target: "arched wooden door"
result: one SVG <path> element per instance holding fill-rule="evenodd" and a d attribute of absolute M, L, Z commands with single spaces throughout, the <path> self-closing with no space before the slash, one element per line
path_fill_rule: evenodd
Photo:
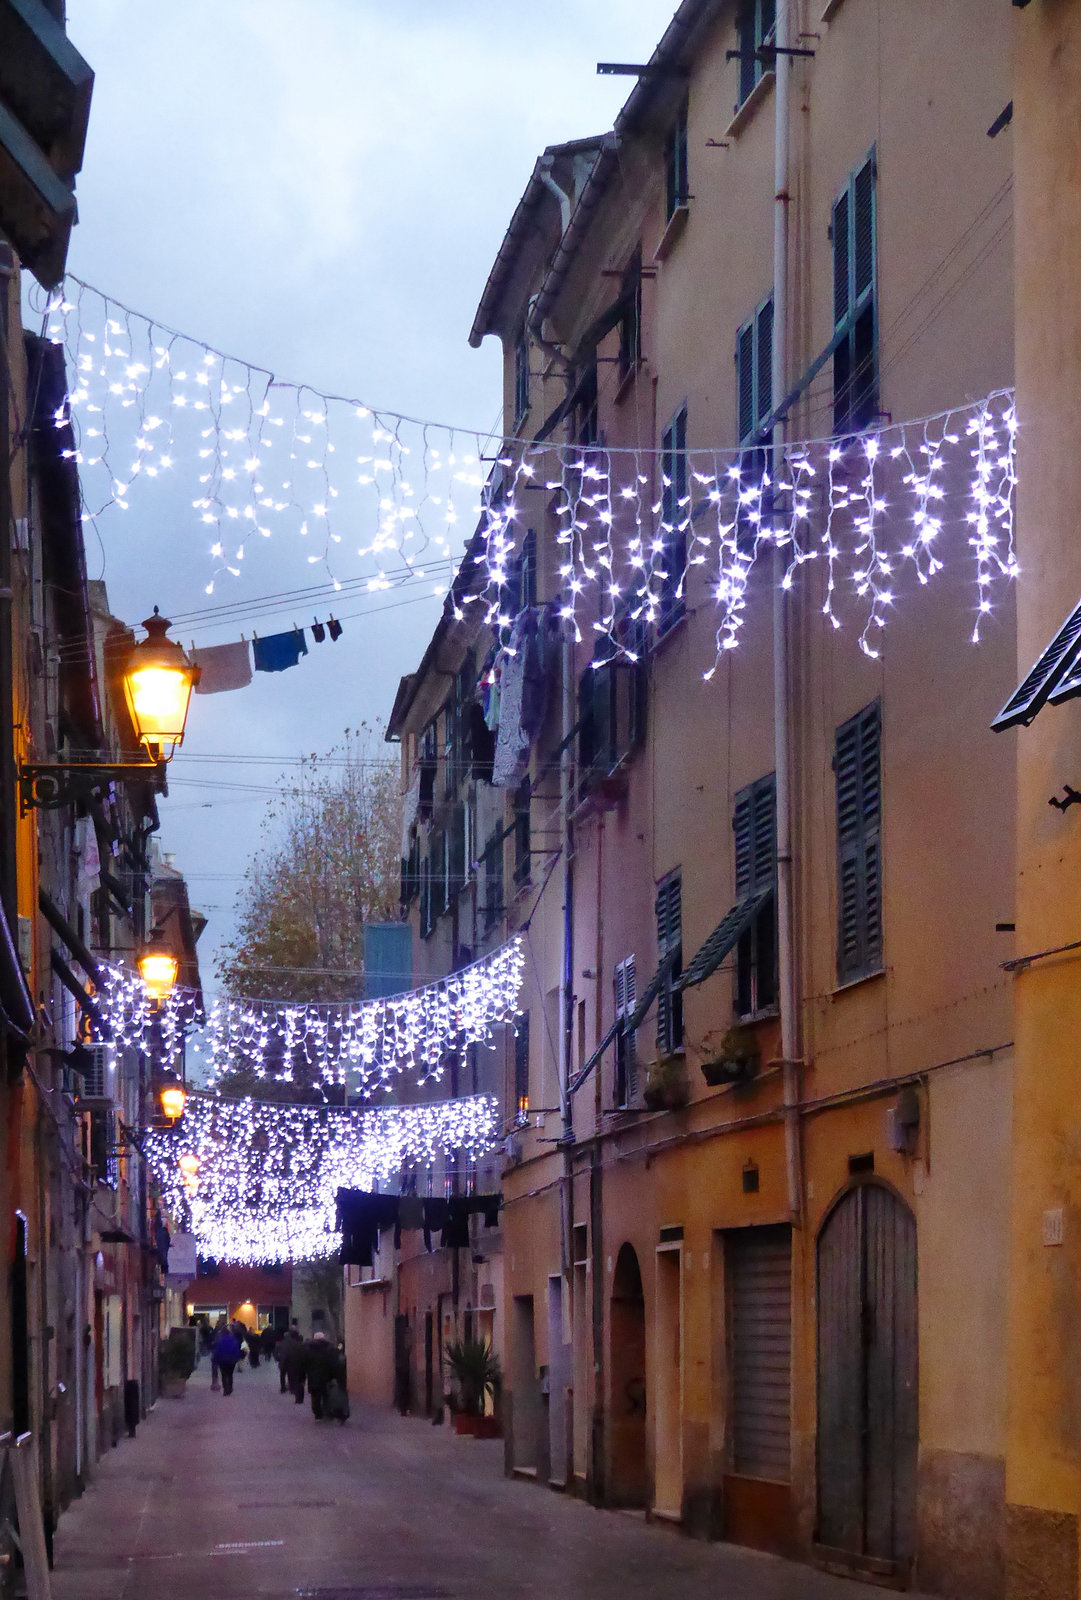
<path fill-rule="evenodd" d="M 615 1266 L 610 1303 L 610 1437 L 611 1441 L 609 1503 L 626 1507 L 647 1507 L 649 1496 L 649 1475 L 647 1466 L 646 1333 L 644 1296 L 639 1262 L 634 1248 L 627 1242 L 620 1249 Z"/>
<path fill-rule="evenodd" d="M 899 1197 L 882 1185 L 869 1183 L 847 1192 L 828 1216 L 817 1243 L 817 1438 L 818 1542 L 824 1546 L 902 1570 L 914 1555 L 918 1434 L 918 1348 L 916 1227 L 913 1214 Z"/>

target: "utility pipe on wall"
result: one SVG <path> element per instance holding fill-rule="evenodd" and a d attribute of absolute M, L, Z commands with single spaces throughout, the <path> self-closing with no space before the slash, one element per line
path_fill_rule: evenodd
<path fill-rule="evenodd" d="M 791 1221 L 797 1226 L 803 1216 L 798 1103 L 800 1096 L 798 1056 L 800 1046 L 799 989 L 795 932 L 792 809 L 792 757 L 789 652 L 789 592 L 782 585 L 788 558 L 787 549 L 775 544 L 773 552 L 773 664 L 777 854 L 778 959 L 787 1197 Z M 776 16 L 774 42 L 778 49 L 775 58 L 774 276 L 773 293 L 772 394 L 778 398 L 787 392 L 789 357 L 789 167 L 791 58 L 785 53 L 790 40 L 789 11 L 795 0 L 781 0 Z M 773 484 L 780 480 L 785 440 L 785 423 L 779 419 L 773 428 Z"/>

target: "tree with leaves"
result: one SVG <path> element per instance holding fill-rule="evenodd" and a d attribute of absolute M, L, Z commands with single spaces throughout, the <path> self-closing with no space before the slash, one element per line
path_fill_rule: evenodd
<path fill-rule="evenodd" d="M 238 896 L 236 934 L 219 959 L 218 974 L 229 996 L 298 1001 L 351 1001 L 364 998 L 364 924 L 399 918 L 401 800 L 397 762 L 382 753 L 375 731 L 364 725 L 346 732 L 343 742 L 323 756 L 306 756 L 298 775 L 270 804 L 262 824 L 263 842 L 251 861 Z"/>

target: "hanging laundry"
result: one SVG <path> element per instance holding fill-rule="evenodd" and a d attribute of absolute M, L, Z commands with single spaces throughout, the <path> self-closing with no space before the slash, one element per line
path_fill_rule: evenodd
<path fill-rule="evenodd" d="M 521 633 L 524 657 L 521 705 L 521 725 L 523 737 L 528 746 L 539 736 L 547 708 L 551 663 L 545 619 L 533 608 L 523 614 Z"/>
<path fill-rule="evenodd" d="M 327 628 L 331 641 L 336 641 L 341 635 L 343 631 L 342 624 L 332 616 L 328 619 Z"/>
<path fill-rule="evenodd" d="M 495 749 L 492 780 L 493 787 L 516 788 L 521 779 L 524 762 L 528 756 L 529 742 L 523 733 L 521 715 L 526 653 L 524 647 L 514 648 L 513 643 L 506 655 L 500 682 L 500 716 Z"/>
<path fill-rule="evenodd" d="M 342 1233 L 341 1259 L 342 1265 L 372 1266 L 380 1231 L 397 1226 L 399 1197 L 343 1188 L 339 1188 L 336 1193 L 337 1211 L 337 1224 Z"/>
<path fill-rule="evenodd" d="M 253 675 L 250 648 L 246 639 L 234 643 L 203 648 L 193 652 L 192 659 L 199 674 L 195 687 L 196 694 L 211 694 L 240 689 L 250 684 Z"/>
<path fill-rule="evenodd" d="M 297 665 L 301 656 L 308 654 L 303 629 L 294 629 L 288 632 L 253 640 L 253 649 L 255 670 L 262 672 L 279 672 Z"/>
<path fill-rule="evenodd" d="M 467 738 L 472 776 L 490 782 L 491 778 L 495 744 L 495 734 L 488 728 L 482 706 L 476 701 L 469 705 L 467 733 Z"/>
<path fill-rule="evenodd" d="M 321 643 L 325 641 L 326 631 L 324 624 L 315 619 L 311 627 L 311 632 L 316 643 Z"/>

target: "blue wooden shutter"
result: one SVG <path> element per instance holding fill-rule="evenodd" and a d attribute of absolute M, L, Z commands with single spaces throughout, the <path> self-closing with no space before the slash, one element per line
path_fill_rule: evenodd
<path fill-rule="evenodd" d="M 659 885 L 655 903 L 659 963 L 671 955 L 675 958 L 669 969 L 666 982 L 661 984 L 657 1001 L 657 1045 L 661 1054 L 668 1053 L 682 1042 L 682 998 L 672 991 L 671 979 L 678 976 L 681 966 L 682 924 L 681 891 L 681 875 L 677 872 L 672 874 Z"/>
<path fill-rule="evenodd" d="M 850 242 L 849 235 L 850 221 L 849 191 L 847 187 L 834 204 L 832 221 L 834 280 L 834 310 L 835 326 L 839 327 L 848 316 L 850 305 Z"/>
<path fill-rule="evenodd" d="M 748 438 L 755 429 L 755 407 L 754 384 L 755 373 L 754 352 L 754 328 L 752 323 L 748 323 L 740 330 L 737 339 L 738 430 L 741 442 Z"/>
<path fill-rule="evenodd" d="M 881 869 L 880 825 L 881 808 L 880 710 L 875 702 L 837 730 L 834 762 L 835 770 L 838 838 L 838 978 L 842 983 L 878 970 L 882 962 Z"/>

